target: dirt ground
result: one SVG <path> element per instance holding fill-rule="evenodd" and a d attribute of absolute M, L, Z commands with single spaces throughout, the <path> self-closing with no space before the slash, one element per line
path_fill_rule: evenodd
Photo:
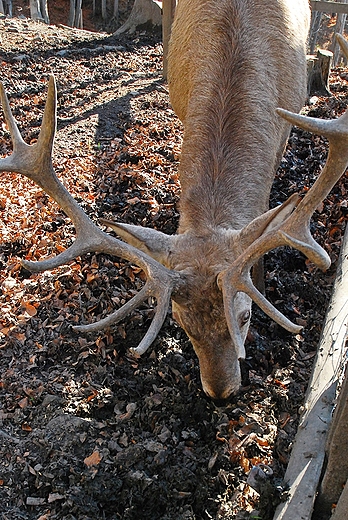
<path fill-rule="evenodd" d="M 316 238 L 328 251 L 334 263 L 326 273 L 318 272 L 300 253 L 285 248 L 266 255 L 266 289 L 268 298 L 291 319 L 305 327 L 296 337 L 283 330 L 255 308 L 244 367 L 242 393 L 220 408 L 204 396 L 199 378 L 198 361 L 186 336 L 168 313 L 164 327 L 149 352 L 137 360 L 128 351 L 141 340 L 154 314 L 151 300 L 113 329 L 84 336 L 71 330 L 71 324 L 92 322 L 108 314 L 131 297 L 144 283 L 140 269 L 118 258 L 90 254 L 56 270 L 33 276 L 20 265 L 21 257 L 34 260 L 62 252 L 74 239 L 74 227 L 61 210 L 37 186 L 16 174 L 2 173 L 0 181 L 0 375 L 0 517 L 4 520 L 146 520 L 271 519 L 276 503 L 287 495 L 284 476 L 335 275 L 335 268 L 347 215 L 347 177 L 343 177 L 315 214 L 311 228 Z M 166 82 L 162 78 L 162 47 L 158 36 L 138 33 L 131 38 L 116 38 L 105 33 L 87 33 L 15 19 L 0 21 L 0 75 L 26 142 L 35 142 L 41 121 L 49 75 L 54 73 L 58 87 L 58 127 L 53 162 L 59 177 L 94 222 L 104 218 L 140 224 L 174 234 L 178 223 L 180 187 L 177 172 L 183 128 L 170 107 Z M 305 192 L 319 173 L 328 150 L 324 140 L 294 129 L 272 190 L 271 205 L 279 204 L 295 191 Z M 347 70 L 337 69 L 331 76 L 332 98 L 312 98 L 305 110 L 310 115 L 327 118 L 341 114 L 347 105 Z M 250 469 L 261 464 L 269 466 L 274 474 L 259 493 L 247 484 Z M 11 152 L 11 140 L 2 118 L 0 122 L 0 153 L 4 156 Z"/>

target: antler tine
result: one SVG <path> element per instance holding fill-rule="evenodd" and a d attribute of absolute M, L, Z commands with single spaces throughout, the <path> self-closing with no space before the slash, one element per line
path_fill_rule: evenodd
<path fill-rule="evenodd" d="M 315 241 L 311 235 L 309 227 L 311 217 L 321 201 L 327 196 L 336 182 L 346 170 L 348 162 L 348 111 L 335 120 L 320 120 L 291 113 L 282 109 L 277 109 L 278 113 L 290 122 L 304 129 L 327 137 L 329 141 L 329 152 L 327 161 L 321 173 L 314 184 L 290 215 L 277 227 L 265 233 L 245 250 L 228 269 L 219 274 L 219 283 L 223 293 L 227 319 L 231 335 L 238 346 L 242 344 L 233 309 L 236 296 L 238 292 L 244 292 L 269 316 L 280 325 L 291 332 L 296 333 L 302 328 L 289 320 L 272 305 L 256 288 L 253 284 L 250 275 L 250 269 L 265 253 L 277 247 L 287 245 L 299 250 L 321 269 L 326 270 L 330 265 L 331 261 L 327 253 Z"/>
<path fill-rule="evenodd" d="M 13 142 L 13 151 L 12 155 L 0 160 L 0 166 L 3 171 L 18 171 L 29 178 L 33 180 L 42 187 L 46 189 L 43 185 L 46 179 L 41 174 L 42 166 L 49 170 L 56 127 L 56 89 L 54 77 L 50 77 L 47 99 L 41 128 L 38 140 L 34 145 L 27 145 L 22 138 L 16 122 L 12 114 L 7 96 L 2 83 L 0 83 L 0 95 L 6 120 Z"/>
<path fill-rule="evenodd" d="M 13 152 L 11 156 L 0 160 L 0 171 L 9 171 L 18 172 L 33 180 L 48 194 L 54 199 L 74 223 L 76 231 L 76 240 L 67 250 L 53 258 L 37 262 L 23 260 L 22 265 L 33 272 L 39 272 L 57 267 L 70 261 L 79 256 L 91 251 L 99 253 L 104 253 L 121 257 L 139 266 L 145 271 L 147 278 L 146 284 L 141 291 L 122 307 L 106 318 L 90 325 L 72 327 L 78 331 L 93 331 L 102 329 L 118 322 L 150 296 L 155 297 L 157 302 L 156 312 L 151 325 L 142 341 L 133 351 L 138 354 L 144 353 L 156 337 L 165 319 L 173 289 L 178 290 L 184 281 L 179 273 L 171 271 L 143 252 L 130 245 L 123 242 L 104 232 L 93 223 L 59 180 L 54 171 L 52 163 L 52 154 L 56 125 L 56 111 L 57 97 L 55 80 L 52 75 L 49 82 L 48 92 L 41 129 L 38 140 L 34 145 L 27 145 L 23 140 L 11 111 L 7 97 L 2 84 L 0 84 L 0 95 L 5 115 L 13 141 Z"/>
<path fill-rule="evenodd" d="M 160 287 L 154 285 L 148 282 L 134 297 L 115 312 L 103 319 L 91 324 L 77 326 L 73 326 L 73 329 L 78 332 L 94 332 L 110 326 L 117 323 L 122 320 L 133 310 L 148 298 L 152 296 L 156 298 L 157 302 L 157 306 L 156 313 L 146 334 L 138 346 L 131 349 L 134 354 L 141 355 L 148 349 L 158 334 L 164 322 L 170 302 L 171 296 L 173 289 L 172 285 L 167 285 L 162 283 Z"/>
<path fill-rule="evenodd" d="M 10 109 L 8 99 L 1 83 L 0 93 L 5 115 L 13 142 L 13 152 L 11 156 L 0 160 L 0 170 L 18 172 L 24 175 L 35 182 L 48 194 L 54 199 L 74 223 L 78 237 L 70 248 L 54 258 L 38 262 L 22 261 L 25 267 L 34 272 L 38 272 L 59 266 L 90 250 L 93 242 L 100 242 L 99 236 L 101 232 L 88 217 L 58 179 L 54 171 L 52 163 L 52 152 L 56 127 L 56 85 L 55 80 L 52 75 L 50 78 L 47 97 L 42 124 L 38 140 L 34 145 L 28 145 L 23 141 L 14 118 Z"/>

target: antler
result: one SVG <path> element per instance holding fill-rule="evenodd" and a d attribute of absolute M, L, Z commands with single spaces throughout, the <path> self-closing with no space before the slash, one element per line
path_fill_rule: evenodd
<path fill-rule="evenodd" d="M 36 143 L 28 146 L 23 140 L 9 106 L 8 100 L 2 84 L 0 82 L 0 95 L 6 119 L 13 142 L 13 155 L 0 160 L 0 171 L 18 172 L 33 180 L 48 194 L 54 199 L 74 223 L 76 231 L 76 240 L 68 249 L 53 258 L 37 262 L 22 260 L 23 266 L 33 272 L 40 272 L 60 266 L 87 252 L 96 252 L 119 256 L 139 266 L 145 271 L 147 278 L 145 286 L 129 301 L 122 307 L 104 319 L 88 325 L 74 326 L 73 330 L 85 332 L 99 330 L 118 322 L 150 296 L 155 297 L 157 301 L 157 309 L 151 325 L 142 341 L 133 351 L 140 355 L 147 350 L 156 337 L 164 321 L 170 301 L 171 293 L 179 288 L 182 282 L 182 278 L 178 272 L 171 271 L 141 251 L 105 233 L 92 222 L 75 200 L 65 188 L 55 174 L 52 163 L 52 154 L 56 125 L 56 89 L 55 78 L 50 76 L 47 99 L 39 137 Z"/>
<path fill-rule="evenodd" d="M 329 141 L 329 154 L 324 168 L 314 184 L 290 215 L 277 227 L 263 234 L 244 251 L 229 268 L 220 273 L 218 281 L 223 293 L 225 310 L 230 332 L 233 339 L 240 352 L 244 349 L 236 318 L 233 311 L 236 294 L 241 291 L 249 295 L 252 300 L 271 318 L 290 332 L 297 333 L 303 328 L 294 324 L 273 306 L 253 285 L 250 274 L 251 267 L 267 252 L 277 247 L 286 245 L 294 247 L 302 252 L 316 265 L 323 270 L 327 269 L 331 262 L 329 256 L 322 247 L 317 244 L 311 235 L 309 227 L 311 216 L 321 202 L 328 194 L 336 182 L 346 170 L 348 163 L 348 111 L 336 120 L 323 120 L 297 115 L 282 109 L 277 109 L 278 114 L 291 123 L 311 132 L 325 136 Z M 291 198 L 282 205 L 286 207 Z"/>

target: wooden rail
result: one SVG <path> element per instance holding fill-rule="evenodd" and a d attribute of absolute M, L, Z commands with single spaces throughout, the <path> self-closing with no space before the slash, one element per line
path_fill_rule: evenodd
<path fill-rule="evenodd" d="M 348 4 L 340 2 L 327 1 L 315 0 L 311 0 L 310 3 L 312 10 L 312 11 L 316 11 L 329 13 L 348 14 Z"/>

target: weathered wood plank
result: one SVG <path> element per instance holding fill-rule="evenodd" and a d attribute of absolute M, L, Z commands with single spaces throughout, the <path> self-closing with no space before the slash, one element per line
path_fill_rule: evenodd
<path fill-rule="evenodd" d="M 333 417 L 326 446 L 326 454 L 327 462 L 324 475 L 320 487 L 314 510 L 316 520 L 329 520 L 333 504 L 337 504 L 339 500 L 348 478 L 348 373 L 347 369 L 340 390 L 336 408 Z M 348 516 L 348 509 L 347 514 L 346 519 Z"/>
<path fill-rule="evenodd" d="M 348 331 L 348 300 L 347 296 L 348 274 L 348 228 L 347 228 L 341 251 L 333 293 L 326 317 L 315 363 L 305 401 L 305 410 L 302 416 L 285 476 L 285 482 L 289 484 L 290 491 L 288 501 L 279 505 L 273 520 L 310 520 L 313 509 L 315 497 L 324 460 L 325 452 L 325 445 L 331 421 L 338 377 L 345 353 L 345 342 Z"/>
<path fill-rule="evenodd" d="M 312 11 L 316 11 L 330 13 L 339 13 L 348 14 L 348 5 L 344 3 L 340 2 L 324 1 L 315 0 L 311 0 L 310 3 L 312 10 Z"/>
<path fill-rule="evenodd" d="M 336 508 L 331 518 L 331 520 L 347 520 L 348 504 L 348 481 L 347 481 L 341 495 Z"/>

